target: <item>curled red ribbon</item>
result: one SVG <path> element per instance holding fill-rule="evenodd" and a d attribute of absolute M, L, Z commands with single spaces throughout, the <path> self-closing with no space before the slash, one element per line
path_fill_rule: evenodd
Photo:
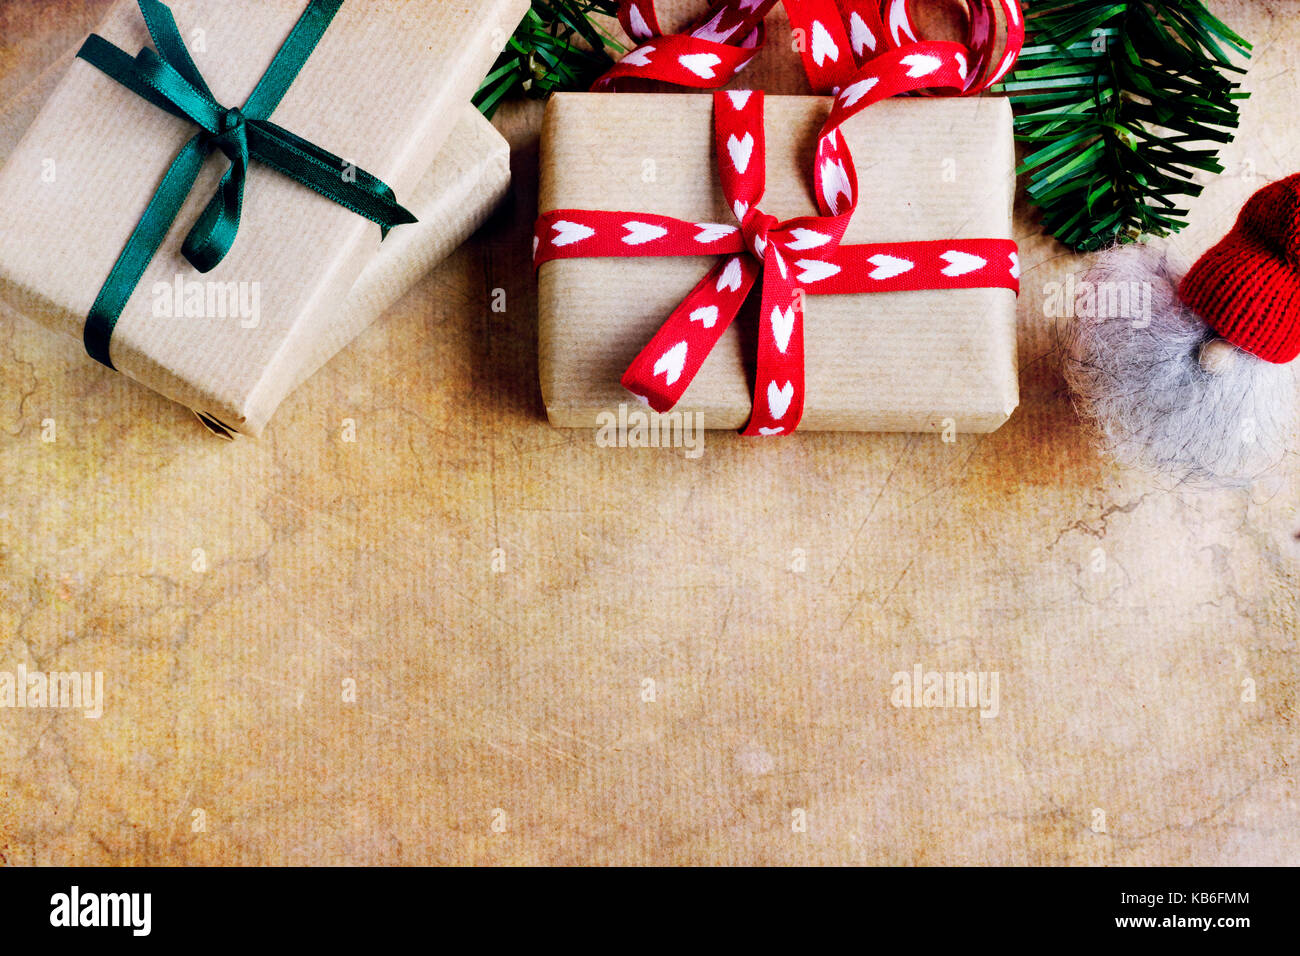
<path fill-rule="evenodd" d="M 942 240 L 844 246 L 840 243 L 858 202 L 856 167 L 838 127 L 847 119 L 876 102 L 902 93 L 941 90 L 964 96 L 984 90 L 1010 70 L 1024 37 L 1016 0 L 972 0 L 968 44 L 917 40 L 906 0 L 867 3 L 856 0 L 786 0 L 793 26 L 806 40 L 801 50 L 814 89 L 829 88 L 836 97 L 819 137 L 813 170 L 819 214 L 780 222 L 761 211 L 766 169 L 762 92 L 735 90 L 715 93 L 715 139 L 722 189 L 740 225 L 697 223 L 651 214 L 563 209 L 542 214 L 534 231 L 535 266 L 560 258 L 717 254 L 722 258 L 669 317 L 624 374 L 622 384 L 661 413 L 675 406 L 760 277 L 762 282 L 754 404 L 745 436 L 792 434 L 801 419 L 804 403 L 802 295 L 989 287 L 1020 290 L 1016 243 L 1002 239 Z M 744 67 L 762 39 L 762 18 L 776 0 L 731 0 L 718 4 L 691 36 L 661 36 L 651 0 L 624 2 L 620 17 L 629 34 L 648 39 L 596 85 L 603 89 L 630 75 L 693 85 L 717 85 Z M 1005 38 L 1005 52 L 996 50 L 999 35 Z"/>
<path fill-rule="evenodd" d="M 684 34 L 663 34 L 653 0 L 621 0 L 619 18 L 626 33 L 640 44 L 594 84 L 593 91 L 609 91 L 626 79 L 654 80 L 687 87 L 707 89 L 721 86 L 746 67 L 766 39 L 762 22 L 777 0 L 722 0 Z M 912 14 L 918 0 L 784 0 L 797 47 L 814 93 L 836 93 L 853 82 L 855 69 L 887 51 L 922 42 Z M 1018 0 L 973 0 L 967 3 L 967 80 L 960 93 L 979 93 L 1001 80 L 1011 69 L 1024 41 L 1024 24 Z"/>

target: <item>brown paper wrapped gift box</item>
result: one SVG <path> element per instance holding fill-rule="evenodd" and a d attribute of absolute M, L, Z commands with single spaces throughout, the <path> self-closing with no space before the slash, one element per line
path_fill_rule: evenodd
<path fill-rule="evenodd" d="M 466 106 L 447 140 L 406 204 L 420 221 L 395 231 L 363 270 L 342 306 L 307 348 L 293 354 L 300 360 L 292 378 L 284 382 L 287 396 L 406 293 L 413 284 L 470 237 L 483 224 L 510 189 L 510 153 L 508 143 L 474 106 Z M 11 154 L 66 70 L 76 51 L 70 51 L 12 100 L 0 106 L 0 166 Z M 266 422 L 246 421 L 244 430 L 257 434 Z M 211 422 L 204 423 L 220 433 L 225 431 Z"/>
<path fill-rule="evenodd" d="M 427 4 L 348 0 L 271 118 L 381 177 L 422 222 L 394 230 L 381 246 L 377 226 L 266 168 L 250 167 L 241 228 L 231 253 L 218 268 L 201 277 L 179 254 L 184 235 L 213 190 L 224 164 L 211 160 L 120 319 L 111 344 L 114 364 L 129 376 L 237 431 L 258 435 L 283 398 L 356 334 L 480 222 L 486 209 L 503 191 L 509 158 L 504 143 L 483 119 L 467 117 L 467 104 L 499 45 L 528 7 L 526 0 Z M 8 220 L 0 234 L 0 296 L 18 311 L 79 338 L 89 306 L 180 144 L 194 128 L 146 103 L 83 61 L 74 59 L 0 172 L 0 203 Z M 243 103 L 304 6 L 302 2 L 266 4 L 243 0 L 178 0 L 170 4 L 183 33 L 198 25 L 206 35 L 193 57 L 220 102 Z M 232 318 L 180 319 L 153 315 L 150 290 L 179 276 L 186 281 L 259 284 L 261 321 L 251 330 Z M 96 32 L 132 53 L 150 42 L 134 1 L 121 0 Z"/>
<path fill-rule="evenodd" d="M 807 405 L 801 427 L 806 430 L 935 431 L 954 423 L 957 432 L 990 432 L 1002 424 L 1018 404 L 1015 295 L 1006 288 L 807 297 L 805 330 Z M 1002 98 L 976 98 L 910 98 L 884 101 L 855 116 L 841 128 L 857 165 L 862 196 L 844 243 L 1010 237 L 1015 170 L 1010 107 Z M 557 94 L 548 106 L 543 130 L 540 211 L 565 208 L 657 213 L 698 222 L 734 223 L 718 185 L 710 95 L 630 94 Z M 568 259 L 545 263 L 539 273 L 540 382 L 549 419 L 559 427 L 594 427 L 598 415 L 631 400 L 619 380 L 630 362 L 713 263 L 708 257 Z M 816 137 L 830 107 L 826 97 L 767 97 L 767 190 L 761 208 L 779 219 L 816 214 L 810 175 Z M 753 343 L 743 311 L 705 363 L 677 410 L 701 413 L 707 428 L 740 428 L 750 417 Z"/>

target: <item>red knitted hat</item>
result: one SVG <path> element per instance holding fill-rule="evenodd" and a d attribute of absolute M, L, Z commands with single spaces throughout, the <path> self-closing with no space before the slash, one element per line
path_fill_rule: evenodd
<path fill-rule="evenodd" d="M 1286 363 L 1300 355 L 1300 173 L 1268 185 L 1254 194 L 1243 208 L 1232 230 L 1193 265 L 1180 284 L 1179 293 L 1182 300 L 1227 341 L 1271 363 Z"/>

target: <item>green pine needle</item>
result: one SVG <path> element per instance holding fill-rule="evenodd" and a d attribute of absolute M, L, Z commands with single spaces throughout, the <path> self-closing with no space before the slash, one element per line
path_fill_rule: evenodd
<path fill-rule="evenodd" d="M 1202 192 L 1195 175 L 1221 172 L 1216 146 L 1230 141 L 1239 121 L 1237 101 L 1247 96 L 1229 76 L 1244 73 L 1232 57 L 1249 58 L 1251 45 L 1213 16 L 1199 0 L 1047 0 L 1026 13 L 1027 42 L 1015 71 L 1002 86 L 1014 104 L 1016 137 L 1031 149 L 1017 173 L 1028 176 L 1029 197 L 1042 210 L 1044 228 L 1074 250 L 1086 251 L 1180 231 L 1187 222 L 1177 197 L 1193 197 Z"/>
<path fill-rule="evenodd" d="M 598 16 L 613 17 L 617 14 L 618 0 L 534 0 L 531 9 L 511 38 L 474 98 L 474 104 L 489 118 L 507 96 L 526 95 L 544 100 L 556 91 L 586 89 L 616 62 L 609 50 L 622 51 L 624 47 L 596 20 Z"/>

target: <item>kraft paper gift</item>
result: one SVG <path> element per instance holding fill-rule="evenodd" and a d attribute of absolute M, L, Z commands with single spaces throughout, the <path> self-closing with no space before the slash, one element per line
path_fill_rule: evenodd
<path fill-rule="evenodd" d="M 807 297 L 804 327 L 807 400 L 801 430 L 991 432 L 1002 424 L 1018 404 L 1015 293 L 1001 288 Z M 884 100 L 850 119 L 841 127 L 857 165 L 862 195 L 844 244 L 947 239 L 1012 238 L 1014 158 L 1010 107 L 1003 98 L 912 98 Z M 542 139 L 540 213 L 562 208 L 656 213 L 697 222 L 735 223 L 719 188 L 711 97 L 699 94 L 557 94 L 548 105 Z M 539 358 L 542 393 L 550 421 L 559 427 L 595 427 L 599 415 L 632 400 L 619 381 L 628 365 L 717 259 L 695 256 L 675 258 L 595 258 L 548 261 L 539 270 Z M 829 112 L 830 99 L 810 96 L 766 97 L 767 187 L 762 209 L 780 220 L 817 213 L 812 191 L 812 164 L 818 132 Z M 720 340 L 675 410 L 700 413 L 706 428 L 739 429 L 750 419 L 754 340 L 752 314 L 742 313 Z"/>
<path fill-rule="evenodd" d="M 501 137 L 466 105 L 500 45 L 529 6 L 525 0 L 426 4 L 347 0 L 272 116 L 273 121 L 383 179 L 421 222 L 397 227 L 381 245 L 378 226 L 255 161 L 250 165 L 240 230 L 224 262 L 201 275 L 179 254 L 185 235 L 212 194 L 225 164 L 210 157 L 176 222 L 132 295 L 112 337 L 112 359 L 118 370 L 198 412 L 212 428 L 258 435 L 282 399 L 404 292 L 409 285 L 477 227 L 505 189 L 509 152 Z M 153 106 L 82 60 L 72 59 L 0 172 L 0 205 L 7 213 L 0 235 L 0 297 L 21 313 L 80 339 L 89 307 L 176 152 L 196 128 Z M 184 36 L 203 31 L 193 59 L 220 103 L 243 103 L 306 5 L 235 0 L 179 0 L 169 5 Z M 256 324 L 242 306 L 236 314 L 185 318 L 165 289 L 190 290 L 191 283 L 246 292 L 240 306 L 257 302 Z M 95 32 L 128 52 L 151 44 L 136 3 L 121 0 Z M 36 93 L 29 91 L 13 111 L 25 119 Z"/>
<path fill-rule="evenodd" d="M 510 189 L 510 156 L 508 143 L 474 106 L 466 106 L 448 139 L 415 189 L 407 206 L 420 220 L 392 233 L 360 275 L 333 320 L 297 355 L 300 363 L 285 387 L 286 397 L 406 293 L 411 286 L 480 228 Z M 73 51 L 49 68 L 11 101 L 0 106 L 0 165 L 9 156 L 72 60 Z M 244 431 L 259 433 L 266 422 L 246 422 Z M 207 419 L 204 424 L 223 435 L 226 429 Z"/>

